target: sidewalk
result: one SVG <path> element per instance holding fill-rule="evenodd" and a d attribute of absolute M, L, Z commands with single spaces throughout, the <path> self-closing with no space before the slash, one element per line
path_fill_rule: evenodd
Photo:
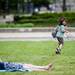
<path fill-rule="evenodd" d="M 16 41 L 14 40 L 19 41 L 40 41 L 43 40 L 41 41 L 49 40 L 51 40 L 49 39 L 53 37 L 50 35 L 52 33 L 48 32 L 26 32 L 24 33 L 0 33 L 0 41 L 4 41 L 2 40 L 7 41 Z"/>
<path fill-rule="evenodd" d="M 52 38 L 51 32 L 27 32 L 21 33 L 17 32 L 19 33 L 0 33 L 0 41 L 43 41 L 52 40 L 56 40 Z M 66 35 L 65 36 L 65 40 L 75 40 L 75 32 L 71 32 L 70 34 Z"/>

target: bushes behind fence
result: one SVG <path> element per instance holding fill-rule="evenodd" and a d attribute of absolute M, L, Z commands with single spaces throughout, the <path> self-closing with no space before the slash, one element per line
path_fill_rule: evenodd
<path fill-rule="evenodd" d="M 67 19 L 69 27 L 70 26 L 71 27 L 75 27 L 75 13 L 72 13 L 66 12 L 64 13 L 49 13 L 39 14 L 35 14 L 31 16 L 26 16 L 22 14 L 23 15 L 19 14 L 21 15 L 14 16 L 14 23 L 12 23 L 0 24 L 0 28 L 11 27 L 52 27 L 57 25 L 58 23 L 58 19 L 62 16 L 63 16 Z"/>
<path fill-rule="evenodd" d="M 35 28 L 37 25 L 38 27 L 40 26 L 44 27 L 45 26 L 54 26 L 58 24 L 58 21 L 59 17 L 64 16 L 67 20 L 69 24 L 69 26 L 75 26 L 74 24 L 75 22 L 75 13 L 70 13 L 66 12 L 64 13 L 49 13 L 39 14 L 35 14 L 31 16 L 25 17 L 27 16 L 22 15 L 24 16 L 18 16 L 18 20 L 17 18 L 16 23 L 22 23 L 20 24 L 27 23 L 33 23 Z M 16 17 L 16 16 L 15 15 L 15 17 Z"/>

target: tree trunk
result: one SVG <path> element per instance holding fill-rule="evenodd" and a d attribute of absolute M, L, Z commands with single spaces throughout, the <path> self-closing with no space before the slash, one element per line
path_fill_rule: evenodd
<path fill-rule="evenodd" d="M 63 0 L 63 4 L 62 8 L 63 12 L 67 10 L 66 5 L 66 0 Z"/>

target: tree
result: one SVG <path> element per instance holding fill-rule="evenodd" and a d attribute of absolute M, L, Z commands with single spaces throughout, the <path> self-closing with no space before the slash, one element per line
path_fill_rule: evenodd
<path fill-rule="evenodd" d="M 2 13 L 9 13 L 9 10 L 13 8 L 12 7 L 16 8 L 12 5 L 14 4 L 14 6 L 16 2 L 13 2 L 17 0 L 0 0 L 0 10 L 2 10 Z"/>
<path fill-rule="evenodd" d="M 50 1 L 48 0 L 36 0 L 38 1 L 34 0 L 31 0 L 31 1 L 34 5 L 35 6 L 45 6 L 49 5 Z"/>
<path fill-rule="evenodd" d="M 5 8 L 5 1 L 4 0 L 0 0 L 0 11 L 3 12 L 4 12 Z"/>
<path fill-rule="evenodd" d="M 63 0 L 63 5 L 62 10 L 65 11 L 67 10 L 66 5 L 66 0 Z"/>
<path fill-rule="evenodd" d="M 48 7 L 49 3 L 50 5 L 50 0 L 36 0 L 38 1 L 34 0 L 0 0 L 0 11 L 1 9 L 3 13 L 9 13 L 15 11 L 19 12 L 21 10 L 23 12 L 24 12 L 27 5 L 30 6 L 30 3 L 33 3 L 34 7 L 39 7 L 44 6 Z M 27 7 L 27 9 L 28 9 L 28 8 Z"/>

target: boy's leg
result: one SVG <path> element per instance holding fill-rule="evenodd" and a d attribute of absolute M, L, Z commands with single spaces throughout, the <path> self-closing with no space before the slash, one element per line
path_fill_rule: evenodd
<path fill-rule="evenodd" d="M 59 43 L 57 48 L 56 49 L 56 54 L 60 54 L 60 52 L 63 46 L 64 42 L 63 38 L 58 37 L 57 39 Z"/>
<path fill-rule="evenodd" d="M 25 64 L 25 67 L 32 70 L 33 71 L 44 71 L 49 70 L 52 66 L 52 64 L 50 64 L 46 66 L 38 66 L 30 64 Z"/>

